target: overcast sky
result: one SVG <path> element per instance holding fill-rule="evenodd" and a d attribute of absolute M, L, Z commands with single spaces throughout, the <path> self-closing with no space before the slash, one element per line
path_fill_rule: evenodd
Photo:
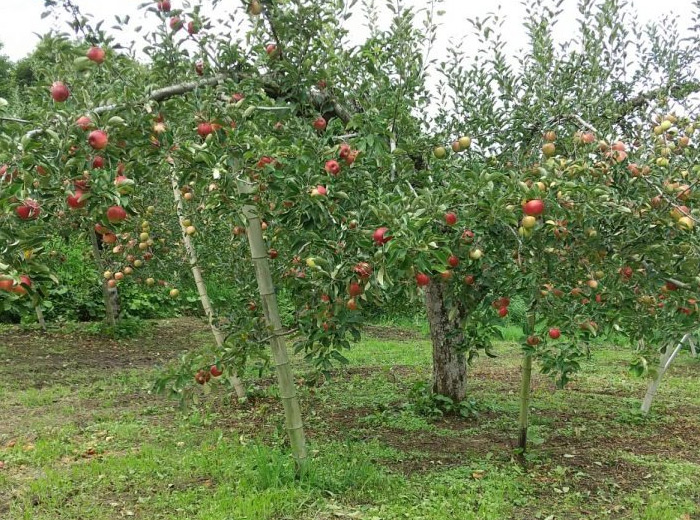
<path fill-rule="evenodd" d="M 525 10 L 522 6 L 523 0 L 503 0 L 499 2 L 492 0 L 445 0 L 441 8 L 447 13 L 441 17 L 442 26 L 433 57 L 449 45 L 450 39 L 462 39 L 468 31 L 465 21 L 467 17 L 482 16 L 493 10 L 500 4 L 507 17 L 506 33 L 512 52 L 520 49 L 524 40 L 524 32 L 519 22 Z M 66 30 L 65 25 L 57 24 L 51 17 L 41 20 L 44 0 L 0 0 L 0 18 L 3 22 L 0 40 L 4 45 L 4 53 L 14 60 L 19 59 L 31 52 L 39 38 L 35 33 L 42 34 L 52 28 Z M 111 23 L 115 14 L 130 14 L 134 19 L 134 25 L 141 24 L 147 25 L 154 21 L 154 17 L 144 20 L 143 13 L 137 10 L 137 6 L 146 0 L 74 0 L 84 12 L 94 14 L 96 19 L 104 19 Z M 633 4 L 637 10 L 640 20 L 649 21 L 670 13 L 688 18 L 692 12 L 692 0 L 633 0 Z M 564 0 L 565 17 L 558 28 L 558 34 L 565 38 L 569 28 L 573 28 L 577 13 L 576 8 L 577 0 Z M 361 38 L 364 33 L 361 18 L 356 16 L 349 27 L 355 40 Z M 415 6 L 426 6 L 429 2 L 425 0 L 410 0 Z M 122 42 L 137 38 L 137 44 L 141 43 L 140 37 L 129 34 Z M 181 0 L 171 0 L 174 9 L 181 5 Z M 377 0 L 377 5 L 383 5 L 385 0 Z M 683 21 L 680 26 L 688 25 L 688 21 Z"/>

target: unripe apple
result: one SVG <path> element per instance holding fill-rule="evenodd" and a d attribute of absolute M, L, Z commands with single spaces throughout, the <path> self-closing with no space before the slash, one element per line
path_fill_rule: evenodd
<path fill-rule="evenodd" d="M 248 11 L 251 15 L 256 16 L 260 15 L 263 11 L 263 7 L 259 0 L 251 0 L 250 5 L 249 3 Z"/>
<path fill-rule="evenodd" d="M 471 138 L 467 136 L 463 136 L 458 139 L 458 140 L 461 150 L 465 150 L 470 148 L 471 144 Z"/>
<path fill-rule="evenodd" d="M 537 221 L 536 217 L 528 215 L 522 218 L 521 224 L 523 228 L 527 229 L 531 229 L 535 227 Z"/>
<path fill-rule="evenodd" d="M 121 272 L 117 272 L 115 273 L 114 274 L 114 279 L 120 281 L 118 280 L 122 280 L 124 278 L 124 274 Z"/>
<path fill-rule="evenodd" d="M 155 285 L 155 279 L 153 278 L 147 278 L 145 281 L 145 282 L 147 286 L 151 286 Z"/>
<path fill-rule="evenodd" d="M 446 149 L 441 146 L 439 146 L 434 148 L 433 152 L 434 156 L 438 159 L 443 159 L 446 157 L 447 153 Z"/>
<path fill-rule="evenodd" d="M 679 228 L 683 229 L 684 230 L 692 230 L 694 227 L 694 222 L 690 217 L 684 216 L 680 218 L 679 218 L 677 222 Z"/>
<path fill-rule="evenodd" d="M 188 226 L 185 231 L 187 235 L 191 236 L 195 234 L 196 232 L 196 228 L 193 226 Z"/>
<path fill-rule="evenodd" d="M 103 277 L 106 279 L 111 279 L 113 275 L 114 274 L 110 271 L 106 271 L 103 273 Z"/>
<path fill-rule="evenodd" d="M 178 297 L 180 293 L 179 290 L 174 288 L 170 290 L 169 295 L 172 298 L 176 298 Z"/>
<path fill-rule="evenodd" d="M 542 152 L 545 157 L 552 157 L 555 155 L 556 151 L 556 146 L 552 143 L 545 143 L 542 147 Z"/>
<path fill-rule="evenodd" d="M 478 260 L 482 258 L 483 254 L 481 250 L 477 248 L 470 251 L 469 254 L 470 259 L 474 260 Z"/>

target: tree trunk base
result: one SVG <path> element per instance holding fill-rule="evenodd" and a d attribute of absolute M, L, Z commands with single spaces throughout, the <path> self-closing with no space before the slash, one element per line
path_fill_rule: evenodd
<path fill-rule="evenodd" d="M 445 304 L 445 286 L 442 282 L 432 281 L 425 289 L 427 315 L 430 327 L 430 331 L 433 348 L 433 383 L 432 388 L 434 393 L 448 397 L 455 403 L 460 402 L 466 397 L 467 370 L 466 357 L 463 350 L 464 337 L 461 331 L 460 316 L 458 312 L 454 318 L 450 319 L 450 310 Z"/>

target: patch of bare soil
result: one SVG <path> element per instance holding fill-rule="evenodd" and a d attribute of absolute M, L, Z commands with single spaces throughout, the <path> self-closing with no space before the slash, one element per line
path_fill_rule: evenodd
<path fill-rule="evenodd" d="M 169 361 L 179 353 L 197 346 L 192 335 L 206 330 L 206 324 L 194 318 L 182 318 L 177 320 L 148 322 L 148 328 L 138 339 L 114 339 L 81 331 L 50 331 L 46 333 L 16 329 L 3 333 L 1 339 L 5 353 L 0 360 L 0 374 L 19 370 L 31 373 L 32 377 L 23 382 L 38 388 L 72 378 L 83 369 L 111 370 L 151 366 Z"/>
<path fill-rule="evenodd" d="M 367 325 L 362 330 L 369 336 L 373 338 L 385 340 L 396 340 L 400 341 L 415 340 L 422 340 L 427 339 L 425 335 L 417 331 L 396 328 L 387 326 Z"/>

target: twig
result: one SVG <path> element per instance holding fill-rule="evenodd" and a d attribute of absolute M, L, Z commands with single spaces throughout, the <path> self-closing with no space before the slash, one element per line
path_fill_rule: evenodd
<path fill-rule="evenodd" d="M 646 176 L 640 176 L 650 187 L 654 188 L 663 199 L 673 207 L 678 207 L 678 202 L 671 199 L 656 185 L 651 182 Z M 683 216 L 685 216 L 689 218 L 696 223 L 700 223 L 700 220 L 697 219 L 688 212 L 683 212 Z"/>
<path fill-rule="evenodd" d="M 13 122 L 25 124 L 29 124 L 32 122 L 27 120 L 11 117 L 0 117 L 0 121 Z"/>
<path fill-rule="evenodd" d="M 579 123 L 582 126 L 587 129 L 596 134 L 599 134 L 598 130 L 591 124 L 587 122 L 579 116 L 575 114 L 569 114 L 564 117 L 566 117 L 570 119 L 572 119 Z"/>

